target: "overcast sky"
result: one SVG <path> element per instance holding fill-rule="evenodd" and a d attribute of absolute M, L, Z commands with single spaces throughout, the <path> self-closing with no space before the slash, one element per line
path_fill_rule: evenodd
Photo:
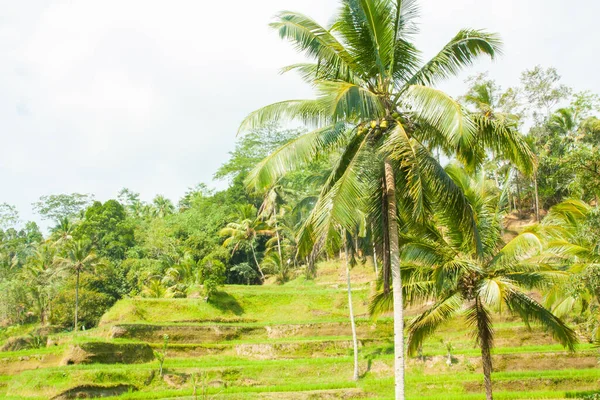
<path fill-rule="evenodd" d="M 337 7 L 337 0 L 236 0 L 211 2 L 199 0 L 107 0 L 23 1 L 0 0 L 0 170 L 0 201 L 18 206 L 22 219 L 36 218 L 30 207 L 41 195 L 73 192 L 92 193 L 100 200 L 112 199 L 123 186 L 141 193 L 145 201 L 161 193 L 175 201 L 190 187 L 201 182 L 223 188 L 224 182 L 212 182 L 212 176 L 234 146 L 237 125 L 248 112 L 274 101 L 311 96 L 309 89 L 293 75 L 278 75 L 279 68 L 302 59 L 267 26 L 276 12 L 284 9 L 304 12 L 325 25 Z M 455 96 L 462 93 L 466 76 L 487 70 L 504 87 L 517 84 L 520 72 L 537 64 L 557 67 L 566 84 L 578 90 L 588 89 L 600 94 L 597 17 L 600 13 L 600 2 L 593 0 L 560 1 L 556 0 L 422 0 L 421 34 L 416 44 L 430 57 L 462 27 L 483 28 L 500 33 L 504 41 L 504 56 L 494 63 L 481 62 L 464 75 L 440 86 Z"/>

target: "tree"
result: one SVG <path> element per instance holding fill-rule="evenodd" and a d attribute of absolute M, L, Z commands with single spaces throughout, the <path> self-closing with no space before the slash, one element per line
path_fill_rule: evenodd
<path fill-rule="evenodd" d="M 83 218 L 76 227 L 75 234 L 76 238 L 90 241 L 97 251 L 100 256 L 108 258 L 114 261 L 124 259 L 127 251 L 130 247 L 134 245 L 134 232 L 130 223 L 127 219 L 127 215 L 124 207 L 117 200 L 109 200 L 104 203 L 97 201 L 86 210 Z"/>
<path fill-rule="evenodd" d="M 47 322 L 49 315 L 49 306 L 55 291 L 54 284 L 55 278 L 54 259 L 56 255 L 56 248 L 47 243 L 40 246 L 35 252 L 27 261 L 23 273 L 30 294 L 33 298 L 40 322 L 43 324 Z"/>
<path fill-rule="evenodd" d="M 153 200 L 153 204 L 154 208 L 153 212 L 154 216 L 159 218 L 163 218 L 174 213 L 175 212 L 175 208 L 172 201 L 161 195 L 157 195 Z"/>
<path fill-rule="evenodd" d="M 555 283 L 555 277 L 561 273 L 539 260 L 550 258 L 541 252 L 545 240 L 533 229 L 520 234 L 506 244 L 501 244 L 501 220 L 497 208 L 497 194 L 490 190 L 491 182 L 485 180 L 483 172 L 471 179 L 462 169 L 451 165 L 448 170 L 458 184 L 462 186 L 476 215 L 483 246 L 481 253 L 464 234 L 461 228 L 442 218 L 437 225 L 431 224 L 427 233 L 406 238 L 408 244 L 404 249 L 402 256 L 405 278 L 409 282 L 405 287 L 408 303 L 421 304 L 434 299 L 434 304 L 412 321 L 408 328 L 409 333 L 408 352 L 414 355 L 425 339 L 435 332 L 438 327 L 453 318 L 463 315 L 465 324 L 471 329 L 481 351 L 486 398 L 492 400 L 492 363 L 491 352 L 494 336 L 491 310 L 505 310 L 519 317 L 529 326 L 530 322 L 538 323 L 550 332 L 556 340 L 572 351 L 577 340 L 576 333 L 561 320 L 527 294 L 532 289 L 549 290 Z"/>
<path fill-rule="evenodd" d="M 260 235 L 271 235 L 272 231 L 268 225 L 257 216 L 257 209 L 252 205 L 241 205 L 237 207 L 239 213 L 237 222 L 232 222 L 220 231 L 220 236 L 227 236 L 227 239 L 223 242 L 223 246 L 233 246 L 232 254 L 236 252 L 240 246 L 246 246 L 250 248 L 253 259 L 263 281 L 265 277 L 256 255 L 255 244 L 256 238 Z"/>
<path fill-rule="evenodd" d="M 11 227 L 13 227 L 18 223 L 19 219 L 19 214 L 15 206 L 10 205 L 6 203 L 0 203 L 0 230 L 5 230 Z"/>
<path fill-rule="evenodd" d="M 538 65 L 532 69 L 524 71 L 521 75 L 521 82 L 526 99 L 535 120 L 541 121 L 547 118 L 551 113 L 554 107 L 562 100 L 566 99 L 571 92 L 571 88 L 559 83 L 561 78 L 556 69 L 552 67 L 545 69 Z M 541 108 L 543 113 L 538 112 Z"/>
<path fill-rule="evenodd" d="M 68 242 L 68 241 L 72 240 L 75 229 L 75 225 L 70 221 L 68 217 L 63 217 L 58 223 L 55 227 L 51 229 L 51 236 L 54 240 L 56 244 L 61 245 Z"/>
<path fill-rule="evenodd" d="M 75 275 L 75 302 L 74 325 L 74 331 L 77 332 L 78 328 L 79 294 L 79 288 L 80 274 L 85 271 L 90 271 L 100 265 L 101 261 L 94 251 L 90 242 L 80 240 L 71 242 L 67 248 L 65 257 L 56 257 L 56 264 L 68 272 Z"/>
<path fill-rule="evenodd" d="M 331 173 L 300 235 L 299 253 L 318 252 L 327 238 L 339 241 L 338 226 L 348 230 L 357 225 L 357 208 L 367 211 L 376 228 L 376 240 L 383 249 L 384 271 L 391 271 L 394 304 L 395 390 L 397 399 L 404 399 L 404 356 L 402 284 L 400 273 L 397 207 L 410 209 L 412 218 L 401 223 L 408 226 L 424 222 L 432 209 L 439 208 L 452 215 L 473 241 L 478 242 L 473 216 L 461 192 L 430 153 L 430 148 L 438 148 L 448 155 L 456 154 L 464 162 L 473 166 L 479 162 L 479 145 L 494 148 L 501 156 L 533 170 L 532 155 L 518 133 L 490 119 L 471 118 L 454 99 L 429 85 L 454 75 L 481 55 L 496 56 L 501 43 L 496 35 L 472 29 L 461 30 L 431 61 L 422 64 L 418 51 L 411 41 L 416 31 L 417 6 L 415 1 L 371 0 L 358 1 L 344 0 L 330 27 L 323 27 L 305 15 L 283 11 L 271 26 L 315 62 L 287 66 L 283 71 L 297 71 L 317 92 L 316 99 L 282 101 L 252 112 L 241 124 L 240 131 L 250 131 L 271 122 L 296 120 L 318 128 L 285 144 L 259 163 L 248 175 L 247 185 L 259 191 L 274 184 L 283 175 L 328 154 L 337 154 Z"/>
<path fill-rule="evenodd" d="M 73 194 L 64 194 L 41 196 L 39 201 L 32 204 L 34 211 L 41 215 L 43 219 L 49 219 L 58 222 L 65 218 L 71 219 L 79 218 L 81 214 L 93 200 L 93 195 L 87 194 L 71 193 Z"/>

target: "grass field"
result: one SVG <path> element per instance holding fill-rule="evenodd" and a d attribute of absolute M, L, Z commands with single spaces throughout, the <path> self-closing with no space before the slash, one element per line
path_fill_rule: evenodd
<path fill-rule="evenodd" d="M 321 266 L 319 278 L 310 282 L 300 278 L 283 286 L 267 285 L 261 287 L 227 286 L 211 304 L 195 298 L 181 299 L 123 299 L 105 314 L 99 327 L 73 336 L 71 332 L 51 335 L 52 347 L 0 353 L 0 398 L 25 399 L 72 398 L 79 393 L 96 396 L 113 394 L 113 398 L 130 399 L 231 399 L 388 399 L 393 395 L 393 370 L 392 321 L 388 316 L 375 321 L 367 317 L 367 304 L 371 289 L 368 283 L 372 276 L 369 266 L 359 266 L 353 272 L 356 282 L 354 305 L 358 325 L 361 379 L 357 382 L 352 381 L 352 352 L 346 292 L 343 283 L 343 272 L 336 263 L 327 263 Z M 590 344 L 581 344 L 575 353 L 568 353 L 544 332 L 536 329 L 530 330 L 511 318 L 495 316 L 496 348 L 494 352 L 494 386 L 496 399 L 554 399 L 579 398 L 600 388 L 600 370 L 598 366 L 598 350 Z M 460 320 L 446 326 L 423 346 L 423 357 L 409 359 L 407 369 L 407 389 L 409 399 L 484 399 L 479 353 Z M 101 363 L 65 365 L 66 354 L 73 354 L 74 349 L 92 347 L 107 352 L 147 343 L 155 350 L 160 350 L 164 334 L 170 335 L 164 377 L 158 376 L 158 360 L 136 364 L 115 364 Z M 28 333 L 34 326 L 0 332 L 0 340 Z M 446 365 L 448 341 L 452 344 L 452 366 Z M 408 319 L 416 311 L 409 310 Z"/>

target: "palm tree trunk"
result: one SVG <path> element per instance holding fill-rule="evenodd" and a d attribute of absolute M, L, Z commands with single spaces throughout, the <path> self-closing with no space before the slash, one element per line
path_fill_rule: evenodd
<path fill-rule="evenodd" d="M 533 177 L 534 185 L 535 205 L 535 209 L 536 221 L 540 222 L 539 202 L 538 189 L 537 176 L 537 172 L 535 172 Z"/>
<path fill-rule="evenodd" d="M 492 369 L 492 363 L 490 347 L 485 344 L 481 345 L 482 358 L 482 362 L 484 377 L 484 383 L 486 395 L 486 400 L 493 400 L 492 385 L 491 377 Z"/>
<path fill-rule="evenodd" d="M 517 211 L 520 219 L 522 212 L 522 203 L 521 190 L 518 176 L 518 172 L 515 176 L 516 182 L 517 196 L 518 202 Z"/>
<path fill-rule="evenodd" d="M 265 278 L 264 274 L 257 259 L 255 252 L 254 246 L 251 243 L 250 245 L 252 252 L 253 258 L 256 264 L 258 269 L 261 276 L 262 281 L 264 282 Z"/>
<path fill-rule="evenodd" d="M 74 326 L 74 331 L 76 335 L 78 328 L 78 312 L 79 292 L 79 280 L 80 274 L 78 269 L 76 272 L 76 278 L 75 299 L 75 305 Z"/>
<path fill-rule="evenodd" d="M 384 293 L 389 294 L 390 292 L 390 273 L 391 267 L 390 260 L 390 256 L 389 229 L 389 225 L 388 221 L 389 217 L 388 208 L 387 197 L 387 192 L 385 180 L 382 183 L 383 194 L 382 201 L 383 238 L 382 245 L 382 273 L 383 289 Z"/>
<path fill-rule="evenodd" d="M 390 249 L 389 255 L 391 266 L 393 294 L 394 334 L 395 368 L 395 400 L 404 400 L 405 396 L 404 373 L 404 332 L 403 309 L 402 286 L 400 266 L 399 234 L 398 230 L 396 210 L 396 203 L 395 176 L 392 164 L 387 158 L 385 161 L 385 174 L 386 194 L 388 209 L 388 225 Z"/>
<path fill-rule="evenodd" d="M 375 242 L 374 237 L 373 237 L 372 236 L 373 255 L 373 259 L 376 276 L 376 280 L 378 277 L 378 264 L 376 246 Z M 373 227 L 371 224 L 371 229 L 372 235 L 374 236 Z"/>
<path fill-rule="evenodd" d="M 346 233 L 344 231 L 344 239 L 345 261 L 347 283 L 348 301 L 353 342 L 354 362 L 354 367 L 353 380 L 358 381 L 359 377 L 358 354 L 358 345 L 356 329 L 355 321 L 354 317 L 353 308 L 351 286 L 351 280 L 349 264 L 349 255 L 347 241 L 346 237 Z"/>
<path fill-rule="evenodd" d="M 277 219 L 277 209 L 275 204 L 273 208 L 275 230 L 277 241 L 278 248 L 278 252 L 281 264 L 283 265 L 284 259 L 283 261 L 281 246 L 280 234 L 279 233 Z"/>

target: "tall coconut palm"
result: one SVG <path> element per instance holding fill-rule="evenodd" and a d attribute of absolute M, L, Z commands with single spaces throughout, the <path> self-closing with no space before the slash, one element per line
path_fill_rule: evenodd
<path fill-rule="evenodd" d="M 161 195 L 157 195 L 153 200 L 153 204 L 154 208 L 153 213 L 154 217 L 163 218 L 174 213 L 175 211 L 175 207 L 171 200 Z"/>
<path fill-rule="evenodd" d="M 78 328 L 79 293 L 80 275 L 82 272 L 91 271 L 101 264 L 101 260 L 94 251 L 91 243 L 81 240 L 70 242 L 66 250 L 66 257 L 57 257 L 55 261 L 57 265 L 66 271 L 75 275 L 75 302 L 74 325 L 74 331 L 77 332 Z"/>
<path fill-rule="evenodd" d="M 51 230 L 53 239 L 54 237 L 55 244 L 60 246 L 66 243 L 72 239 L 75 228 L 75 224 L 67 217 L 65 217 L 60 219 L 57 225 Z"/>
<path fill-rule="evenodd" d="M 256 238 L 260 235 L 271 235 L 272 231 L 269 226 L 261 218 L 257 216 L 257 209 L 252 205 L 242 205 L 238 207 L 239 216 L 237 221 L 230 223 L 220 231 L 220 236 L 228 236 L 224 242 L 223 246 L 233 245 L 232 253 L 236 252 L 240 246 L 249 246 L 255 263 L 263 281 L 265 277 L 260 264 L 256 255 L 255 244 Z"/>
<path fill-rule="evenodd" d="M 489 189 L 491 182 L 485 180 L 483 173 L 471 179 L 459 168 L 450 165 L 449 172 L 464 190 L 475 213 L 483 247 L 482 254 L 465 235 L 461 228 L 441 218 L 436 225 L 430 225 L 427 234 L 406 237 L 407 244 L 402 252 L 403 270 L 406 281 L 405 292 L 408 303 L 421 304 L 434 300 L 434 304 L 412 321 L 409 326 L 408 353 L 415 354 L 425 339 L 432 335 L 442 324 L 461 315 L 467 327 L 471 329 L 481 351 L 486 399 L 492 400 L 492 362 L 491 353 L 494 337 L 492 312 L 504 310 L 519 317 L 529 326 L 530 322 L 538 323 L 553 335 L 555 339 L 572 351 L 577 340 L 576 334 L 559 318 L 527 294 L 532 289 L 547 290 L 556 283 L 556 278 L 562 274 L 547 264 L 554 257 L 543 253 L 544 239 L 532 231 L 526 231 L 505 244 L 501 242 L 500 218 L 497 212 L 497 196 Z"/>
<path fill-rule="evenodd" d="M 411 220 L 401 221 L 404 226 L 423 223 L 435 208 L 453 218 L 476 244 L 479 240 L 471 210 L 462 193 L 431 154 L 430 150 L 436 148 L 471 165 L 478 163 L 479 148 L 491 147 L 499 154 L 531 171 L 533 165 L 531 153 L 517 132 L 494 122 L 482 128 L 480 119 L 470 117 L 453 98 L 430 86 L 443 79 L 454 75 L 481 55 L 494 57 L 499 53 L 500 41 L 496 35 L 472 29 L 462 30 L 429 61 L 423 63 L 412 41 L 416 32 L 417 7 L 415 0 L 342 0 L 340 9 L 329 27 L 324 27 L 305 15 L 287 11 L 281 12 L 271 26 L 313 61 L 285 67 L 283 71 L 296 71 L 318 92 L 315 99 L 282 101 L 252 112 L 241 124 L 240 131 L 250 130 L 275 120 L 297 120 L 316 128 L 281 147 L 256 166 L 248 177 L 248 185 L 259 190 L 274 184 L 282 175 L 323 155 L 333 153 L 339 156 L 312 212 L 302 228 L 299 252 L 318 250 L 329 237 L 339 237 L 338 225 L 348 230 L 357 225 L 357 207 L 367 211 L 376 228 L 376 240 L 382 249 L 383 270 L 392 272 L 394 308 L 395 392 L 397 399 L 404 398 L 404 353 L 402 291 L 400 269 L 397 207 L 411 209 Z"/>

